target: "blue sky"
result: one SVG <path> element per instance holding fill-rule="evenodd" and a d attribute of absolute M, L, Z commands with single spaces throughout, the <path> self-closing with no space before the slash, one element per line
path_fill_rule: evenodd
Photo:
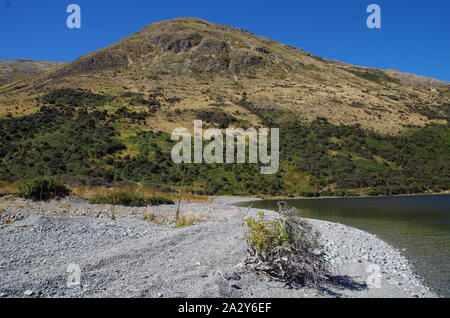
<path fill-rule="evenodd" d="M 0 0 L 0 58 L 21 58 L 58 61 L 71 61 L 82 55 L 112 44 L 154 22 L 180 17 L 198 17 L 209 21 L 246 29 L 256 34 L 298 47 L 316 55 L 357 65 L 397 70 L 432 77 L 450 82 L 450 0 L 444 0 L 280 0 L 275 1 L 257 0 L 165 0 L 113 0 Z M 72 3 L 80 4 L 82 11 L 82 28 L 78 30 L 66 28 L 66 7 Z M 382 11 L 382 29 L 368 29 L 366 25 L 366 8 L 371 3 L 380 4 Z"/>

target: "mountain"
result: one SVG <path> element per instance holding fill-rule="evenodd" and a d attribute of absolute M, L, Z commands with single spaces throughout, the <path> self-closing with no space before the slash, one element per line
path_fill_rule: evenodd
<path fill-rule="evenodd" d="M 21 59 L 0 59 L 0 85 L 15 81 L 26 79 L 30 77 L 47 71 L 53 68 L 64 64 L 64 63 L 41 61 L 36 61 Z"/>
<path fill-rule="evenodd" d="M 248 31 L 192 18 L 181 18 L 153 24 L 110 47 L 85 55 L 70 63 L 60 65 L 36 76 L 0 86 L 0 142 L 0 179 L 22 178 L 39 175 L 78 176 L 103 183 L 118 178 L 124 181 L 144 181 L 148 183 L 174 187 L 187 186 L 193 191 L 217 194 L 238 194 L 261 193 L 285 195 L 313 194 L 410 193 L 447 190 L 450 183 L 448 118 L 450 110 L 450 88 L 448 83 L 393 71 L 355 66 L 321 58 L 294 47 L 255 35 Z M 229 126 L 250 127 L 270 126 L 282 128 L 282 160 L 280 172 L 276 176 L 264 177 L 259 175 L 255 165 L 193 166 L 184 171 L 170 161 L 170 134 L 177 127 L 191 128 L 195 119 L 201 119 L 209 125 L 224 128 Z"/>
<path fill-rule="evenodd" d="M 127 92 L 141 93 L 145 95 L 162 87 L 169 96 L 182 99 L 172 107 L 166 107 L 157 114 L 158 121 L 150 120 L 151 126 L 166 131 L 187 120 L 186 116 L 170 116 L 177 125 L 172 125 L 162 114 L 171 108 L 185 110 L 209 108 L 219 104 L 227 112 L 249 120 L 254 124 L 258 122 L 257 118 L 241 107 L 236 106 L 235 102 L 244 91 L 256 107 L 290 110 L 302 118 L 311 121 L 319 117 L 326 118 L 335 124 L 357 124 L 380 132 L 395 133 L 411 125 L 423 126 L 432 120 L 448 118 L 450 92 L 449 83 L 427 80 L 396 72 L 354 66 L 317 57 L 299 49 L 257 36 L 247 31 L 192 18 L 181 18 L 150 25 L 137 33 L 109 47 L 86 55 L 54 71 L 20 84 L 21 89 L 6 97 L 16 98 L 22 94 L 35 96 L 56 88 L 67 87 L 89 89 L 96 92 L 102 91 L 117 95 Z M 24 106 L 33 106 L 25 102 Z"/>

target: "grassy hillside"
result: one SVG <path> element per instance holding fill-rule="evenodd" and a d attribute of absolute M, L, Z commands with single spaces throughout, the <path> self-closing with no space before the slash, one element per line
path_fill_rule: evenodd
<path fill-rule="evenodd" d="M 0 86 L 0 180 L 15 180 L 44 175 L 58 176 L 67 183 L 96 185 L 137 182 L 169 191 L 181 188 L 195 193 L 248 195 L 255 194 L 298 196 L 417 193 L 430 191 L 437 192 L 449 189 L 449 144 L 450 84 L 417 76 L 350 65 L 317 57 L 299 49 L 257 36 L 248 31 L 191 18 L 183 18 L 154 24 L 109 47 L 83 56 L 73 62 L 58 67 L 36 76 Z M 192 127 L 194 119 L 201 119 L 213 127 L 281 127 L 281 169 L 277 175 L 261 176 L 258 165 L 174 165 L 170 157 L 172 145 L 169 137 L 172 130 L 179 127 Z"/>
<path fill-rule="evenodd" d="M 310 122 L 320 117 L 326 118 L 335 125 L 360 125 L 365 128 L 388 134 L 398 133 L 411 125 L 423 127 L 432 122 L 445 123 L 449 116 L 450 94 L 450 84 L 400 73 L 355 66 L 314 56 L 302 50 L 255 35 L 248 31 L 191 18 L 181 18 L 150 25 L 137 33 L 109 47 L 87 54 L 72 62 L 33 78 L 0 86 L 0 117 L 9 114 L 16 116 L 36 112 L 39 106 L 34 100 L 53 90 L 66 88 L 90 90 L 97 94 L 108 94 L 116 97 L 115 102 L 108 105 L 110 109 L 125 106 L 130 102 L 129 94 L 139 94 L 142 98 L 134 98 L 132 105 L 138 111 L 142 110 L 148 99 L 158 99 L 162 106 L 144 122 L 148 130 L 168 132 L 194 118 L 195 111 L 219 107 L 228 115 L 247 120 L 254 125 L 260 124 L 259 119 L 235 103 L 245 91 L 255 107 L 289 111 Z"/>
<path fill-rule="evenodd" d="M 51 62 L 43 61 L 35 61 L 20 59 L 14 60 L 0 59 L 0 86 L 4 84 L 16 81 L 24 80 L 36 75 L 43 73 L 51 69 L 64 64 L 64 63 Z"/>
<path fill-rule="evenodd" d="M 259 174 L 259 165 L 198 165 L 194 164 L 176 165 L 171 161 L 170 152 L 173 145 L 169 134 L 162 132 L 142 131 L 135 134 L 120 134 L 120 130 L 130 122 L 140 123 L 153 113 L 154 101 L 149 101 L 148 111 L 132 112 L 126 106 L 116 111 L 101 111 L 97 108 L 112 100 L 113 96 L 104 96 L 86 92 L 65 90 L 51 93 L 40 99 L 49 103 L 34 114 L 0 119 L 0 180 L 11 180 L 42 176 L 56 176 L 73 185 L 98 185 L 133 181 L 170 191 L 181 187 L 190 192 L 201 194 L 223 194 L 246 195 L 253 194 L 305 196 L 336 195 L 419 193 L 429 191 L 437 192 L 447 190 L 450 183 L 450 133 L 448 124 L 432 124 L 426 127 L 411 128 L 398 135 L 391 136 L 375 132 L 356 126 L 337 126 L 322 118 L 309 122 L 296 118 L 291 112 L 269 109 L 263 110 L 254 107 L 248 102 L 239 101 L 261 121 L 263 126 L 281 127 L 281 169 L 277 175 L 265 176 Z M 203 116 L 213 126 L 226 127 L 235 120 L 216 110 Z M 70 94 L 76 94 L 76 104 Z"/>

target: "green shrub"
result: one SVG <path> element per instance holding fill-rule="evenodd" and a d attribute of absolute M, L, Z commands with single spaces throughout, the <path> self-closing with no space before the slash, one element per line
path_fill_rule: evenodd
<path fill-rule="evenodd" d="M 250 218 L 246 219 L 246 224 L 249 229 L 249 233 L 247 235 L 247 239 L 251 245 L 257 253 L 267 253 L 273 250 L 278 246 L 284 246 L 285 244 L 289 244 L 287 233 L 283 231 L 283 228 L 280 219 L 275 219 L 270 221 L 264 219 L 265 217 L 264 213 L 260 213 L 259 219 Z"/>
<path fill-rule="evenodd" d="M 152 205 L 153 206 L 157 205 L 170 204 L 174 204 L 174 201 L 161 197 L 149 197 L 151 198 L 147 198 L 148 205 Z"/>
<path fill-rule="evenodd" d="M 106 195 L 98 195 L 91 199 L 90 202 L 92 204 L 105 204 L 126 206 L 133 207 L 141 207 L 158 205 L 165 204 L 171 204 L 175 203 L 171 200 L 160 197 L 146 197 L 139 194 L 133 190 L 118 190 Z"/>
<path fill-rule="evenodd" d="M 311 287 L 318 288 L 328 280 L 332 276 L 327 269 L 327 263 L 320 249 L 318 242 L 318 235 L 312 229 L 310 225 L 297 216 L 298 211 L 290 210 L 280 206 L 280 217 L 270 220 L 265 219 L 264 213 L 259 214 L 259 219 L 250 218 L 246 219 L 246 223 L 249 230 L 246 237 L 249 248 L 249 256 L 245 261 L 247 268 L 255 272 L 269 275 L 271 278 L 282 281 L 291 286 L 296 287 L 306 286 Z"/>
<path fill-rule="evenodd" d="M 40 177 L 23 181 L 20 187 L 20 196 L 24 198 L 33 200 L 38 201 L 54 199 L 58 197 L 64 197 L 70 195 L 70 190 L 64 185 L 53 178 Z"/>
<path fill-rule="evenodd" d="M 59 104 L 71 106 L 99 106 L 113 100 L 112 96 L 96 94 L 86 90 L 78 89 L 63 88 L 54 90 L 40 97 L 40 101 L 46 104 Z"/>
<path fill-rule="evenodd" d="M 219 124 L 222 129 L 228 128 L 231 124 L 237 122 L 236 118 L 226 113 L 221 110 L 202 110 L 197 112 L 197 118 L 207 123 L 215 123 Z"/>

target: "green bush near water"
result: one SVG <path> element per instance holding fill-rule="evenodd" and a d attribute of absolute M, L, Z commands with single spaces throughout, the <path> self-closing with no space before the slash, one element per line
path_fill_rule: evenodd
<path fill-rule="evenodd" d="M 298 211 L 294 209 L 289 209 L 285 206 L 279 207 L 280 216 L 272 220 L 265 219 L 264 213 L 260 213 L 259 219 L 250 218 L 246 219 L 246 224 L 248 228 L 248 232 L 246 238 L 249 248 L 249 256 L 244 262 L 247 268 L 257 273 L 268 275 L 274 279 L 284 281 L 288 286 L 297 287 L 307 286 L 315 288 L 319 288 L 332 277 L 323 253 L 318 253 L 320 246 L 318 242 L 318 234 L 314 232 L 311 226 L 302 219 L 298 217 Z"/>

